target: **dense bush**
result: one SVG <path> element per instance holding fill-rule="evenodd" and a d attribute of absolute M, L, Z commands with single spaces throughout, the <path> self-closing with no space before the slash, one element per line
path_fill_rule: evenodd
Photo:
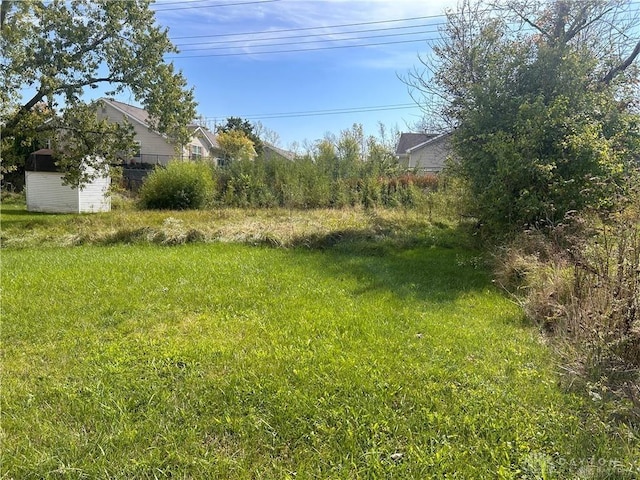
<path fill-rule="evenodd" d="M 440 43 L 431 56 L 420 58 L 426 68 L 417 68 L 407 81 L 419 98 L 424 95 L 423 108 L 453 128 L 452 142 L 456 171 L 468 186 L 475 201 L 468 213 L 478 219 L 483 230 L 498 240 L 509 239 L 526 229 L 552 227 L 562 222 L 567 213 L 609 207 L 613 193 L 624 184 L 626 173 L 640 154 L 640 138 L 637 96 L 637 70 L 628 36 L 633 24 L 619 21 L 629 2 L 594 2 L 554 0 L 546 2 L 498 2 L 495 8 L 487 8 L 485 0 L 466 0 L 447 16 Z"/>
<path fill-rule="evenodd" d="M 140 203 L 143 208 L 150 209 L 173 209 L 178 210 L 203 208 L 213 196 L 214 186 L 211 166 L 204 163 L 198 163 L 173 161 L 165 168 L 156 168 L 145 180 L 139 192 Z"/>

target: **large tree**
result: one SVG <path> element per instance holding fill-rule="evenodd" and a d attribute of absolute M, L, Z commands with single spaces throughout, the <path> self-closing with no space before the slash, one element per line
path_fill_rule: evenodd
<path fill-rule="evenodd" d="M 414 70 L 406 79 L 415 97 L 432 117 L 454 130 L 453 139 L 459 173 L 469 184 L 476 215 L 497 234 L 537 225 L 552 225 L 562 220 L 569 211 L 590 207 L 607 208 L 640 153 L 638 105 L 638 69 L 635 62 L 640 51 L 637 9 L 630 0 L 512 0 L 489 4 L 481 1 L 464 0 L 456 11 L 448 14 L 441 41 L 433 47 L 434 56 L 421 58 L 422 67 Z"/>
<path fill-rule="evenodd" d="M 106 96 L 127 91 L 150 113 L 151 127 L 167 135 L 178 146 L 187 142 L 189 137 L 187 125 L 195 116 L 195 104 L 192 91 L 181 73 L 164 60 L 164 54 L 177 51 L 168 38 L 167 30 L 157 25 L 149 0 L 28 0 L 12 1 L 2 0 L 0 6 L 0 75 L 2 79 L 0 121 L 2 125 L 2 169 L 7 170 L 19 159 L 19 146 L 32 145 L 39 138 L 53 141 L 59 163 L 67 173 L 67 180 L 74 185 L 87 181 L 89 170 L 80 168 L 82 162 L 100 170 L 117 159 L 119 154 L 133 148 L 133 134 L 126 125 L 115 125 L 96 119 L 96 104 L 85 100 L 87 90 L 107 86 Z"/>

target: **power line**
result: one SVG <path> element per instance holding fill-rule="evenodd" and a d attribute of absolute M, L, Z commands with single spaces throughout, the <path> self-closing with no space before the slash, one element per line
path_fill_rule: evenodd
<path fill-rule="evenodd" d="M 188 5 L 196 3 L 210 2 L 212 0 L 191 0 L 187 1 L 183 0 L 181 1 L 166 1 L 168 2 L 161 1 L 157 1 L 156 0 L 155 5 L 159 6 L 174 5 Z"/>
<path fill-rule="evenodd" d="M 287 112 L 245 115 L 235 115 L 247 120 L 293 118 L 315 116 L 337 115 L 355 113 L 362 113 L 379 111 L 400 110 L 419 108 L 415 103 L 409 103 L 405 104 L 398 104 L 362 107 L 355 107 L 339 109 L 335 109 L 308 111 Z M 213 120 L 230 117 L 221 115 L 219 116 L 206 116 L 204 120 Z"/>
<path fill-rule="evenodd" d="M 359 26 L 372 25 L 390 23 L 405 22 L 409 21 L 430 19 L 444 17 L 444 13 L 439 15 L 433 15 L 395 19 L 352 23 L 321 26 L 291 28 L 287 29 L 267 30 L 248 32 L 242 32 L 222 34 L 199 35 L 185 36 L 180 36 L 172 37 L 172 40 L 195 38 L 208 38 L 219 37 L 240 36 L 264 34 L 279 33 L 325 29 Z"/>
<path fill-rule="evenodd" d="M 217 57 L 249 56 L 271 54 L 297 53 L 326 50 L 330 50 L 350 48 L 356 48 L 402 44 L 424 42 L 431 42 L 438 41 L 440 37 L 431 37 L 411 40 L 393 41 L 384 42 L 362 43 L 346 45 L 323 46 L 312 48 L 288 49 L 262 51 L 215 53 L 191 55 L 180 55 L 166 57 L 170 59 L 198 58 Z M 404 35 L 411 35 L 410 34 L 394 34 L 374 36 L 357 37 L 344 39 L 327 39 L 314 42 L 310 41 L 292 42 L 281 44 L 245 45 L 244 48 L 254 48 L 285 45 L 296 45 L 312 43 L 323 43 L 341 41 L 358 40 L 372 38 L 380 38 Z M 204 51 L 243 48 L 236 46 L 230 46 L 228 47 L 217 47 L 188 49 L 184 51 Z M 425 31 L 421 32 L 415 32 L 415 34 L 422 33 L 432 33 L 436 31 Z M 305 38 L 304 35 L 298 38 Z M 334 34 L 340 34 L 339 32 Z M 265 41 L 266 39 L 260 40 Z"/>
<path fill-rule="evenodd" d="M 280 0 L 258 0 L 254 1 L 248 1 L 233 3 L 218 4 L 208 5 L 189 5 L 189 3 L 196 3 L 194 2 L 173 2 L 176 3 L 180 3 L 185 6 L 179 7 L 175 7 L 163 9 L 155 9 L 154 11 L 157 13 L 169 11 L 183 10 L 187 10 L 201 8 L 211 8 L 224 7 L 246 5 L 268 3 L 272 3 L 282 1 Z"/>
<path fill-rule="evenodd" d="M 251 47 L 252 48 L 257 48 L 278 46 L 287 45 L 298 45 L 333 42 L 368 39 L 414 35 L 437 32 L 437 30 L 425 30 L 427 31 L 409 32 L 390 34 L 376 35 L 336 39 L 310 40 L 297 42 L 273 43 L 268 43 L 246 46 L 248 45 L 232 46 L 208 47 L 203 48 L 181 49 L 181 52 L 188 51 L 203 51 L 235 49 Z"/>
<path fill-rule="evenodd" d="M 176 47 L 198 45 L 212 45 L 238 43 L 255 42 L 276 40 L 285 39 L 311 38 L 316 37 L 323 37 L 333 35 L 343 35 L 355 33 L 365 33 L 387 31 L 402 30 L 426 27 L 433 27 L 443 25 L 445 23 L 436 23 L 432 24 L 423 24 L 395 27 L 378 28 L 359 30 L 350 30 L 339 32 L 326 32 L 313 34 L 293 35 L 271 37 L 256 39 L 251 39 L 223 40 L 182 43 L 175 42 Z"/>
<path fill-rule="evenodd" d="M 186 36 L 180 36 L 172 37 L 172 40 L 177 40 L 195 38 L 208 38 L 255 35 L 281 33 L 326 29 L 330 29 L 346 27 L 360 26 L 381 24 L 390 23 L 441 18 L 444 18 L 448 15 L 444 13 L 425 16 L 411 17 L 396 19 L 362 22 L 353 23 L 306 27 L 302 27 L 283 29 L 240 32 L 221 34 L 192 35 Z M 222 4 L 213 6 L 223 6 L 238 5 L 256 3 L 267 3 L 276 2 L 282 0 L 261 0 L 263 1 L 245 2 L 234 4 Z M 640 4 L 640 1 L 632 1 L 627 5 L 633 5 Z M 191 7 L 181 7 L 175 9 L 187 9 Z M 485 9 L 484 12 L 496 9 Z M 629 12 L 637 12 L 637 10 L 629 10 Z M 197 1 L 207 1 L 205 0 L 194 0 Z"/>
<path fill-rule="evenodd" d="M 167 59 L 203 58 L 208 57 L 248 56 L 268 54 L 277 54 L 286 53 L 305 52 L 325 50 L 329 50 L 351 48 L 357 48 L 375 46 L 379 46 L 434 41 L 438 40 L 438 38 L 426 38 L 422 39 L 382 42 L 351 45 L 328 46 L 322 47 L 302 49 L 294 49 L 278 50 L 255 52 L 224 53 L 214 54 L 186 55 L 168 56 Z"/>
<path fill-rule="evenodd" d="M 173 39 L 208 38 L 225 38 L 225 40 L 183 43 L 184 46 L 206 46 L 222 44 L 228 45 L 224 47 L 194 48 L 184 49 L 180 51 L 206 51 L 245 48 L 252 48 L 273 47 L 287 45 L 300 45 L 312 43 L 324 43 L 340 41 L 356 41 L 366 39 L 390 37 L 405 35 L 431 33 L 436 31 L 428 31 L 400 34 L 377 35 L 337 39 L 330 38 L 316 41 L 305 41 L 281 43 L 268 43 L 249 45 L 247 43 L 265 42 L 273 40 L 284 39 L 308 38 L 326 36 L 400 29 L 417 28 L 428 25 L 411 25 L 341 32 L 327 32 L 298 35 L 252 39 L 228 40 L 229 37 L 237 36 L 270 35 L 275 33 L 298 32 L 317 30 L 325 30 L 355 26 L 378 25 L 446 17 L 446 14 L 431 15 L 384 20 L 341 24 L 322 26 L 299 27 L 295 28 L 221 34 L 182 36 Z M 292 53 L 336 49 L 352 48 L 398 44 L 434 41 L 438 38 L 424 38 L 422 39 L 343 45 L 323 46 L 312 48 L 291 49 L 248 52 L 231 52 L 173 56 L 167 58 L 173 59 L 186 58 L 223 57 L 253 55 Z M 241 2 L 244 3 L 263 3 L 281 0 L 263 0 L 255 2 Z M 231 43 L 243 43 L 242 47 L 227 44 Z M 445 23 L 438 23 L 430 26 L 439 26 Z M 231 4 L 220 4 L 215 6 L 233 5 Z M 640 2 L 634 1 L 630 5 L 636 4 Z M 180 47 L 180 43 L 175 44 Z"/>

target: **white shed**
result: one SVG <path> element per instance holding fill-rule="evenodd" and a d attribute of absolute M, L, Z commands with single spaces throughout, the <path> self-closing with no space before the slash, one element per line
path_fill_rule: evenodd
<path fill-rule="evenodd" d="M 76 188 L 63 184 L 63 175 L 56 166 L 52 156 L 52 151 L 47 148 L 31 153 L 25 169 L 25 183 L 27 210 L 38 212 L 66 213 L 102 212 L 111 211 L 111 199 L 109 194 L 110 176 L 100 176 L 82 187 Z"/>

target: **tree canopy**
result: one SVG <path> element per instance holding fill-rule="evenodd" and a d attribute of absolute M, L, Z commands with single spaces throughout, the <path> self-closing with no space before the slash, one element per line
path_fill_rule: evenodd
<path fill-rule="evenodd" d="M 0 74 L 3 79 L 3 87 L 0 91 L 1 107 L 3 170 L 7 170 L 21 158 L 20 146 L 31 145 L 39 139 L 46 138 L 54 142 L 59 163 L 67 172 L 67 180 L 76 184 L 86 181 L 87 173 L 80 168 L 81 162 L 89 163 L 99 171 L 123 152 L 133 148 L 133 134 L 126 125 L 115 125 L 96 119 L 96 105 L 84 99 L 88 90 L 106 86 L 108 96 L 127 91 L 149 112 L 151 127 L 168 136 L 178 146 L 187 142 L 189 137 L 188 124 L 195 116 L 195 101 L 184 77 L 173 65 L 164 61 L 164 54 L 177 51 L 169 39 L 167 31 L 156 24 L 154 12 L 150 8 L 150 0 L 55 0 L 48 2 L 33 0 L 10 1 L 2 0 L 0 7 Z"/>
<path fill-rule="evenodd" d="M 637 57 L 640 50 L 637 12 L 628 0 L 591 0 L 509 1 L 489 5 L 481 1 L 464 0 L 456 12 L 449 12 L 441 41 L 433 48 L 434 56 L 421 58 L 422 69 L 417 67 L 406 79 L 414 96 L 431 116 L 454 131 L 453 139 L 457 173 L 468 183 L 475 208 L 473 213 L 496 232 L 506 232 L 532 226 L 554 225 L 563 220 L 568 212 L 589 208 L 609 208 L 616 193 L 620 191 L 630 170 L 637 166 L 640 148 Z"/>
<path fill-rule="evenodd" d="M 227 163 L 234 161 L 253 160 L 257 155 L 254 142 L 249 138 L 245 132 L 241 130 L 232 129 L 228 131 L 220 131 L 217 135 L 217 140 L 220 147 L 223 151 L 225 157 L 223 162 Z"/>
<path fill-rule="evenodd" d="M 263 150 L 263 143 L 255 131 L 255 126 L 247 120 L 239 117 L 229 117 L 224 125 L 219 125 L 216 129 L 216 133 L 229 133 L 233 131 L 240 132 L 253 143 L 253 147 L 257 155 L 261 154 Z"/>

